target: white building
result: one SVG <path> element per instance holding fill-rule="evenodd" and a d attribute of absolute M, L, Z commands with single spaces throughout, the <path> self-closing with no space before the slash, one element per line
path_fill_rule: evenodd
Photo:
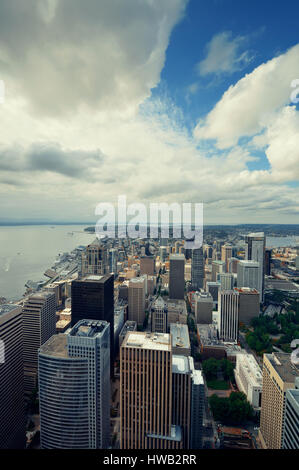
<path fill-rule="evenodd" d="M 257 362 L 252 354 L 243 353 L 245 354 L 238 354 L 236 357 L 235 379 L 239 390 L 246 394 L 248 400 L 256 411 L 260 410 L 261 405 L 262 385 L 262 372 Z"/>

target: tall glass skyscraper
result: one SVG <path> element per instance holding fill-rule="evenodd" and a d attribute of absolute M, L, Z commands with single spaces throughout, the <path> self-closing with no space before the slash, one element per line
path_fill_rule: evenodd
<path fill-rule="evenodd" d="M 192 288 L 195 290 L 199 290 L 204 287 L 203 286 L 204 274 L 204 263 L 203 248 L 201 247 L 202 248 L 193 249 L 192 252 L 191 276 Z"/>
<path fill-rule="evenodd" d="M 63 334 L 55 335 L 42 346 L 39 351 L 39 385 L 40 407 L 41 449 L 93 449 L 108 448 L 110 443 L 110 325 L 107 321 L 80 320 L 72 329 L 68 335 Z"/>

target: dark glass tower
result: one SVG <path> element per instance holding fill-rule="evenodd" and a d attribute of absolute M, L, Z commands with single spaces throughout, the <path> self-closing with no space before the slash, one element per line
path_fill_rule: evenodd
<path fill-rule="evenodd" d="M 111 354 L 110 358 L 111 376 L 113 376 L 114 360 L 114 276 L 110 274 L 100 276 L 90 275 L 78 280 L 72 281 L 72 326 L 82 319 L 99 320 L 106 320 L 110 325 L 110 348 Z"/>

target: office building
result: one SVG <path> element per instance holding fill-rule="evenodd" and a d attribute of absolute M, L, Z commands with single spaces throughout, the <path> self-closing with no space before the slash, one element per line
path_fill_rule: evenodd
<path fill-rule="evenodd" d="M 81 276 L 94 275 L 103 275 L 107 274 L 108 270 L 108 260 L 107 247 L 103 244 L 97 239 L 95 239 L 94 242 L 87 246 L 86 250 L 82 252 L 81 271 Z"/>
<path fill-rule="evenodd" d="M 228 272 L 229 264 L 229 259 L 232 258 L 233 254 L 233 247 L 230 245 L 229 245 L 226 244 L 221 247 L 221 261 L 223 261 L 225 265 L 225 272 Z"/>
<path fill-rule="evenodd" d="M 239 332 L 239 296 L 238 292 L 234 291 L 220 291 L 219 294 L 219 309 L 218 326 L 219 338 L 226 342 L 230 342 L 234 343 L 238 342 Z"/>
<path fill-rule="evenodd" d="M 220 289 L 223 290 L 233 290 L 234 284 L 234 278 L 233 274 L 229 273 L 221 273 L 217 274 L 217 282 L 221 283 L 220 284 Z"/>
<path fill-rule="evenodd" d="M 291 362 L 290 354 L 284 353 L 275 353 L 269 354 L 264 354 L 263 363 L 263 386 L 261 406 L 259 438 L 263 448 L 270 449 L 281 449 L 283 444 L 284 422 L 284 412 L 286 404 L 286 394 L 287 390 L 295 388 L 295 380 L 299 375 L 299 370 L 297 366 Z"/>
<path fill-rule="evenodd" d="M 257 233 L 252 233 L 245 237 L 245 256 L 247 260 L 255 261 L 259 263 L 259 273 L 258 280 L 259 278 L 259 283 L 258 287 L 250 285 L 242 286 L 237 287 L 253 287 L 257 289 L 260 293 L 260 301 L 263 302 L 264 298 L 264 273 L 265 267 L 264 269 L 265 259 L 265 236 L 263 232 Z"/>
<path fill-rule="evenodd" d="M 214 306 L 217 307 L 218 305 L 218 299 L 219 293 L 221 289 L 221 285 L 219 281 L 215 282 L 210 281 L 206 283 L 206 289 L 208 293 L 210 293 L 213 299 Z"/>
<path fill-rule="evenodd" d="M 204 272 L 204 262 L 203 249 L 201 246 L 200 248 L 194 249 L 192 250 L 191 269 L 191 279 L 192 289 L 194 290 L 198 290 L 202 288 L 203 288 Z"/>
<path fill-rule="evenodd" d="M 256 360 L 252 354 L 244 353 L 242 354 L 238 354 L 236 358 L 236 366 L 234 372 L 236 383 L 238 387 L 239 391 L 243 392 L 247 397 L 247 399 L 254 409 L 255 411 L 259 411 L 261 406 L 262 388 L 262 372 Z"/>
<path fill-rule="evenodd" d="M 211 324 L 212 322 L 213 302 L 213 298 L 211 294 L 203 291 L 194 293 L 194 308 L 196 323 L 203 324 Z"/>
<path fill-rule="evenodd" d="M 173 354 L 172 359 L 172 422 L 182 429 L 183 449 L 198 449 L 202 448 L 203 425 L 204 395 L 204 383 L 201 371 L 194 368 L 193 358 L 185 356 Z"/>
<path fill-rule="evenodd" d="M 145 318 L 145 306 L 146 288 L 146 284 L 147 280 L 143 277 L 134 278 L 129 281 L 128 292 L 128 319 L 132 321 L 136 321 L 139 326 L 143 325 Z"/>
<path fill-rule="evenodd" d="M 175 323 L 186 324 L 187 322 L 187 309 L 185 300 L 175 299 L 168 299 L 166 300 L 167 308 L 167 314 L 168 318 L 167 320 L 168 322 L 167 327 L 169 330 L 169 326 L 171 323 Z"/>
<path fill-rule="evenodd" d="M 237 258 L 233 257 L 228 260 L 228 272 L 233 274 L 237 274 L 238 264 L 240 260 Z"/>
<path fill-rule="evenodd" d="M 118 250 L 114 248 L 111 248 L 108 253 L 108 272 L 110 273 L 117 274 L 118 270 L 117 272 L 118 253 Z M 102 274 L 104 274 L 104 270 L 102 268 Z M 103 264 L 104 266 L 104 263 Z"/>
<path fill-rule="evenodd" d="M 19 449 L 24 448 L 26 443 L 25 426 L 24 386 L 23 347 L 22 308 L 19 306 L 10 304 L 0 306 L 0 403 L 0 449 Z"/>
<path fill-rule="evenodd" d="M 169 283 L 169 297 L 172 299 L 184 299 L 185 283 L 184 277 L 185 265 L 185 256 L 181 254 L 171 254 L 170 257 Z"/>
<path fill-rule="evenodd" d="M 216 282 L 217 280 L 217 275 L 225 272 L 225 264 L 224 262 L 219 260 L 216 260 L 212 262 L 212 282 Z"/>
<path fill-rule="evenodd" d="M 171 323 L 169 327 L 172 341 L 172 353 L 176 355 L 189 356 L 191 355 L 191 347 L 188 326 L 185 324 Z"/>
<path fill-rule="evenodd" d="M 248 326 L 251 324 L 251 320 L 259 315 L 260 311 L 260 299 L 259 292 L 255 289 L 245 287 L 241 288 L 234 288 L 239 294 L 239 323 L 244 324 Z"/>
<path fill-rule="evenodd" d="M 124 339 L 120 352 L 120 449 L 175 449 L 182 448 L 182 432 L 179 426 L 172 425 L 172 361 L 171 338 L 169 334 L 137 332 L 129 332 Z"/>
<path fill-rule="evenodd" d="M 168 324 L 167 305 L 165 301 L 164 301 L 162 297 L 158 297 L 153 303 L 151 309 L 151 328 L 153 332 L 163 333 L 167 333 L 168 329 Z"/>
<path fill-rule="evenodd" d="M 299 450 L 299 376 L 295 380 L 295 388 L 287 390 L 286 395 L 284 418 L 283 446 L 283 449 L 288 449 Z"/>
<path fill-rule="evenodd" d="M 265 275 L 270 276 L 271 274 L 271 266 L 272 250 L 270 249 L 265 249 L 265 262 L 264 273 Z"/>
<path fill-rule="evenodd" d="M 114 369 L 114 276 L 110 274 L 107 274 L 103 276 L 93 275 L 89 275 L 78 280 L 74 280 L 72 284 L 72 327 L 81 320 L 87 318 L 91 320 L 102 320 L 107 321 L 110 325 L 110 344 L 111 356 L 110 360 L 111 370 L 111 375 L 113 375 Z"/>
<path fill-rule="evenodd" d="M 39 351 L 39 386 L 41 445 L 41 449 L 95 449 L 108 448 L 110 444 L 110 327 L 107 321 L 81 320 L 71 330 L 69 334 L 55 335 L 42 346 Z"/>
<path fill-rule="evenodd" d="M 144 256 L 140 258 L 140 275 L 144 275 L 145 274 L 151 276 L 153 276 L 155 273 L 155 257 L 153 256 Z"/>
<path fill-rule="evenodd" d="M 24 391 L 27 398 L 37 389 L 38 350 L 48 339 L 56 333 L 56 302 L 54 293 L 42 292 L 30 296 L 25 302 L 22 309 L 23 323 L 23 349 L 24 371 Z"/>
<path fill-rule="evenodd" d="M 259 278 L 260 274 L 260 267 L 258 262 L 245 260 L 240 260 L 238 265 L 237 282 L 237 287 L 241 288 L 246 287 L 256 289 L 260 294 L 260 282 Z"/>
<path fill-rule="evenodd" d="M 130 332 L 137 331 L 137 322 L 127 320 L 123 326 L 123 327 L 119 335 L 119 348 L 120 348 L 127 333 Z"/>

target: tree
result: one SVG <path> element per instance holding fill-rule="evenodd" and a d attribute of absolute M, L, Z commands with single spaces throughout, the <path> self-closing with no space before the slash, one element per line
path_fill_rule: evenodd
<path fill-rule="evenodd" d="M 219 366 L 219 361 L 213 358 L 210 358 L 204 361 L 203 360 L 202 367 L 203 371 L 207 380 L 209 380 L 217 378 Z"/>

